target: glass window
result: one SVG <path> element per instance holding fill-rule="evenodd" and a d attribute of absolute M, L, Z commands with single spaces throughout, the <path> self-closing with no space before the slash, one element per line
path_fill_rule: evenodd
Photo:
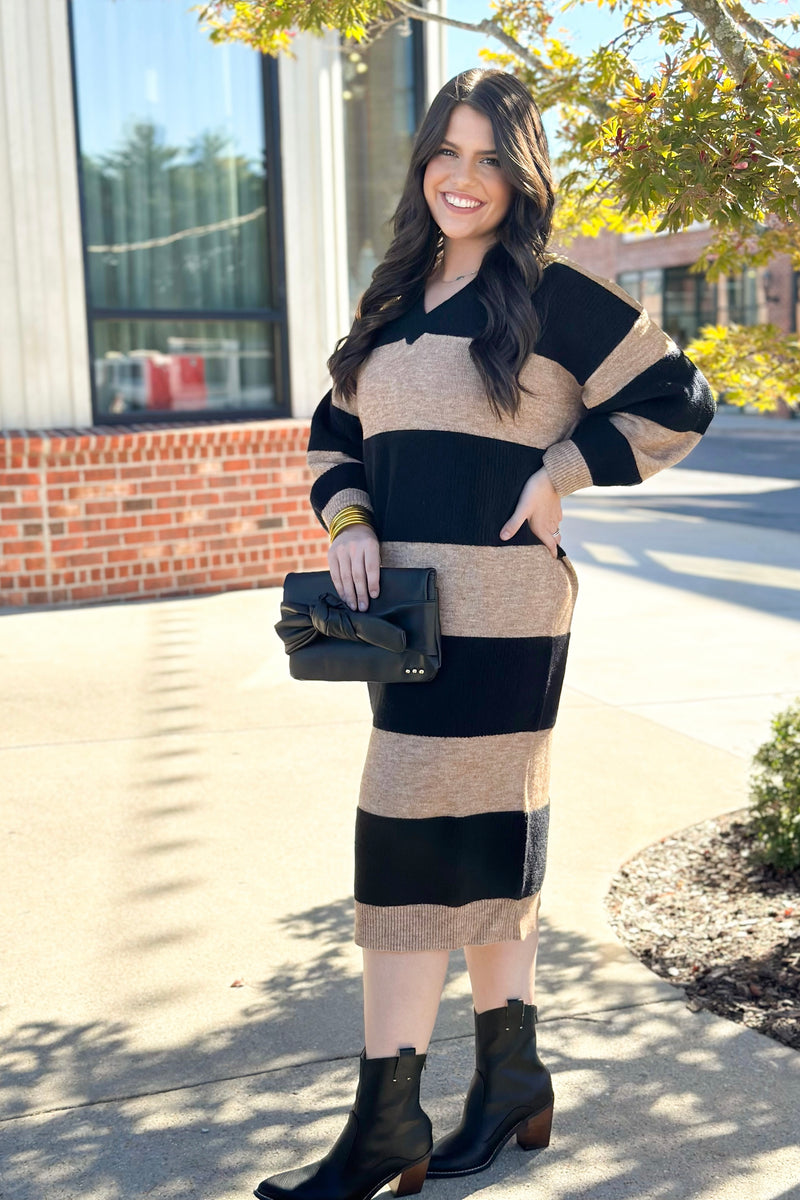
<path fill-rule="evenodd" d="M 642 274 L 639 270 L 620 273 L 617 277 L 618 284 L 636 300 L 641 302 L 641 278 Z"/>
<path fill-rule="evenodd" d="M 648 269 L 623 272 L 617 276 L 617 283 L 643 306 L 654 321 L 660 325 L 663 319 L 663 273 L 661 269 Z"/>
<path fill-rule="evenodd" d="M 95 323 L 94 357 L 95 386 L 99 411 L 112 415 L 139 412 L 213 412 L 218 410 L 269 407 L 274 401 L 271 352 L 265 347 L 262 323 L 242 321 L 107 320 Z"/>
<path fill-rule="evenodd" d="M 181 0 L 71 0 L 91 345 L 94 362 L 96 416 L 118 416 L 144 409 L 165 413 L 284 409 L 277 399 L 274 363 L 283 315 L 277 311 L 275 245 L 269 209 L 277 190 L 267 188 L 266 167 L 270 154 L 265 135 L 265 78 L 260 55 L 241 45 L 214 45 L 198 26 L 197 15 Z"/>
<path fill-rule="evenodd" d="M 727 278 L 728 321 L 733 324 L 749 325 L 758 323 L 757 270 L 750 268 L 736 276 Z"/>
<path fill-rule="evenodd" d="M 663 323 L 663 304 L 664 278 L 662 269 L 650 269 L 642 271 L 642 279 L 640 300 L 650 316 L 659 326 Z"/>
<path fill-rule="evenodd" d="M 680 347 L 684 347 L 694 338 L 701 327 L 717 321 L 717 293 L 716 284 L 710 284 L 702 274 L 692 273 L 688 266 L 668 268 L 664 269 L 664 303 L 663 328 Z"/>
<path fill-rule="evenodd" d="M 403 187 L 424 93 L 422 62 L 422 22 L 411 20 L 396 24 L 367 48 L 343 48 L 343 91 L 349 292 L 352 315 L 359 298 L 371 281 L 372 272 L 384 256 L 392 239 L 391 219 Z"/>

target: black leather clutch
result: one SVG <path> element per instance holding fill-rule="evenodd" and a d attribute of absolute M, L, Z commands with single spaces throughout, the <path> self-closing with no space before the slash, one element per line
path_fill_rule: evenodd
<path fill-rule="evenodd" d="M 289 656 L 290 675 L 297 679 L 338 681 L 423 682 L 433 680 L 441 664 L 441 641 L 438 593 L 435 568 L 380 567 L 380 596 L 370 599 L 367 611 L 352 610 L 336 593 L 329 571 L 289 572 L 285 577 L 280 621 L 274 626 Z"/>

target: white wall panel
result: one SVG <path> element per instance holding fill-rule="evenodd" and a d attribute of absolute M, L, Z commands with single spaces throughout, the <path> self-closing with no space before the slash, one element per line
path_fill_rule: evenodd
<path fill-rule="evenodd" d="M 0 248 L 0 429 L 87 425 L 91 423 L 90 384 L 66 0 L 26 0 L 25 4 L 0 2 L 0 227 L 3 231 Z"/>
<path fill-rule="evenodd" d="M 330 32 L 321 39 L 309 34 L 296 36 L 292 44 L 297 60 L 282 57 L 279 61 L 283 195 L 286 250 L 286 274 L 292 416 L 309 417 L 331 382 L 325 364 L 339 338 L 349 330 L 341 86 L 338 34 Z"/>

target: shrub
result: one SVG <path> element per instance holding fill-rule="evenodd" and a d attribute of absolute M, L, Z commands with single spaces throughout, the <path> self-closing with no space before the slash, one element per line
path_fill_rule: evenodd
<path fill-rule="evenodd" d="M 800 866 L 800 700 L 772 718 L 773 737 L 759 748 L 754 756 L 750 788 L 752 833 L 757 844 L 757 857 L 781 871 L 790 871 Z"/>

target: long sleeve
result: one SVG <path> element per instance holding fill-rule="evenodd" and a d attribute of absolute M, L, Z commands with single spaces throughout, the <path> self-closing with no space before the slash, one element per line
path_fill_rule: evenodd
<path fill-rule="evenodd" d="M 565 318 L 572 333 L 568 354 L 572 371 L 581 385 L 582 415 L 570 437 L 547 448 L 542 462 L 561 497 L 587 486 L 633 485 L 682 460 L 700 439 L 714 415 L 715 407 L 710 387 L 701 372 L 635 300 L 615 284 L 582 271 L 573 271 L 568 290 L 572 293 Z"/>
<path fill-rule="evenodd" d="M 354 403 L 346 404 L 334 386 L 325 394 L 312 415 L 306 460 L 314 478 L 310 494 L 310 502 L 316 517 L 327 531 L 336 513 L 349 505 L 358 504 L 374 510 L 368 491 L 363 462 L 363 433 Z"/>

